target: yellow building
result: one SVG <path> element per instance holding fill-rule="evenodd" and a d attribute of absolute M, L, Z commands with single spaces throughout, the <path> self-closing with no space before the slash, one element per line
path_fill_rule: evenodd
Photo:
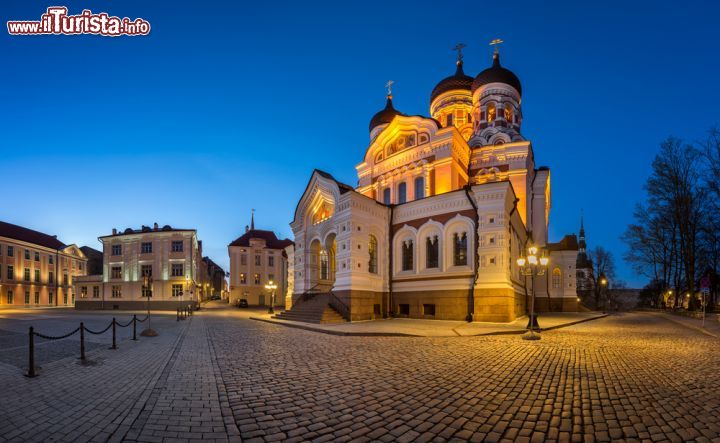
<path fill-rule="evenodd" d="M 396 109 L 389 90 L 384 108 L 372 117 L 369 128 L 370 142 L 362 161 L 357 165 L 358 187 L 353 187 L 339 182 L 326 172 L 315 170 L 299 202 L 291 225 L 295 237 L 293 310 L 303 310 L 302 303 L 314 299 L 313 304 L 325 304 L 350 320 L 362 320 L 391 315 L 404 317 L 488 321 L 511 321 L 526 312 L 533 282 L 540 310 L 576 310 L 575 280 L 576 239 L 573 234 L 554 244 L 547 241 L 551 200 L 549 168 L 536 166 L 532 144 L 522 136 L 521 83 L 516 75 L 501 65 L 498 52 L 494 53 L 492 65 L 474 77 L 464 74 L 462 55 L 458 56 L 455 73 L 439 82 L 430 95 L 430 117 L 404 114 Z M 542 248 L 551 260 L 545 275 L 533 279 L 525 278 L 516 261 L 532 244 Z"/>
<path fill-rule="evenodd" d="M 0 307 L 28 307 L 73 306 L 76 295 L 72 288 L 75 278 L 86 275 L 87 269 L 87 259 L 81 250 L 75 245 L 67 245 L 53 236 L 5 222 L 0 222 Z"/>

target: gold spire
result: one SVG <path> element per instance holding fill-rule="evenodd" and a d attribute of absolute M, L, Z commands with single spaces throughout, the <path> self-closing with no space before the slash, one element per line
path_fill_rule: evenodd
<path fill-rule="evenodd" d="M 392 86 L 395 82 L 393 80 L 389 80 L 386 84 L 385 87 L 387 90 L 387 97 L 391 99 L 392 99 Z"/>
<path fill-rule="evenodd" d="M 498 39 L 493 39 L 489 44 L 489 45 L 494 46 L 494 54 L 499 54 L 499 45 L 505 42 L 501 39 L 497 38 Z"/>

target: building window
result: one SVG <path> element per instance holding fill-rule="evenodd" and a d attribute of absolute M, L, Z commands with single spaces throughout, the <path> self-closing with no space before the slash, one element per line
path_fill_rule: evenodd
<path fill-rule="evenodd" d="M 172 241 L 172 252 L 183 252 L 184 245 L 183 241 Z"/>
<path fill-rule="evenodd" d="M 407 200 L 407 185 L 404 181 L 398 185 L 398 203 L 401 204 L 406 202 Z"/>
<path fill-rule="evenodd" d="M 173 284 L 172 287 L 172 292 L 171 292 L 173 297 L 178 297 L 183 295 L 183 285 L 181 284 Z"/>
<path fill-rule="evenodd" d="M 48 281 L 51 285 L 52 284 L 55 282 L 54 273 L 53 271 L 49 271 L 48 274 Z"/>
<path fill-rule="evenodd" d="M 66 290 L 63 294 L 63 304 L 66 305 L 68 304 L 68 295 Z"/>
<path fill-rule="evenodd" d="M 64 273 L 63 276 L 63 285 L 67 286 L 69 283 L 69 278 L 67 273 Z"/>
<path fill-rule="evenodd" d="M 487 106 L 487 119 L 488 123 L 495 121 L 496 117 L 496 108 L 494 103 L 489 103 Z"/>
<path fill-rule="evenodd" d="M 24 268 L 24 281 L 29 282 L 30 280 L 30 269 L 28 268 Z"/>
<path fill-rule="evenodd" d="M 446 117 L 446 127 L 452 126 L 453 124 L 453 115 L 452 113 L 448 113 Z"/>
<path fill-rule="evenodd" d="M 261 277 L 260 274 L 254 274 L 254 283 L 255 285 L 259 285 L 261 281 Z"/>
<path fill-rule="evenodd" d="M 327 251 L 323 250 L 320 253 L 320 280 L 329 280 L 329 259 Z"/>
<path fill-rule="evenodd" d="M 386 204 L 391 204 L 391 189 L 389 188 L 385 188 L 383 191 L 383 203 Z"/>
<path fill-rule="evenodd" d="M 141 265 L 141 277 L 152 277 L 152 265 L 150 264 L 145 264 Z"/>
<path fill-rule="evenodd" d="M 421 199 L 425 197 L 425 191 L 424 178 L 422 177 L 417 177 L 414 181 L 414 187 L 415 199 Z"/>
<path fill-rule="evenodd" d="M 122 255 L 122 245 L 118 244 L 111 246 L 111 255 L 116 256 Z"/>
<path fill-rule="evenodd" d="M 268 266 L 270 267 L 274 267 L 274 256 L 270 255 L 269 257 L 268 255 Z"/>
<path fill-rule="evenodd" d="M 87 288 L 86 286 L 82 286 L 80 289 L 80 294 L 81 298 L 86 298 L 87 296 Z"/>
<path fill-rule="evenodd" d="M 78 267 L 80 271 L 84 270 L 84 263 L 82 262 L 78 262 Z"/>
<path fill-rule="evenodd" d="M 49 291 L 48 300 L 49 304 L 53 304 L 54 300 L 53 292 L 51 291 Z"/>
<path fill-rule="evenodd" d="M 15 279 L 14 272 L 14 266 L 12 265 L 8 265 L 7 268 L 7 274 L 6 276 L 7 280 L 13 280 Z"/>
<path fill-rule="evenodd" d="M 242 254 L 240 257 L 241 265 L 245 266 L 246 264 L 247 266 L 247 256 L 246 254 Z"/>
<path fill-rule="evenodd" d="M 8 290 L 7 293 L 7 304 L 14 304 L 14 295 L 12 290 Z"/>
<path fill-rule="evenodd" d="M 261 256 L 259 255 L 255 255 L 255 264 L 256 266 L 260 266 L 261 264 Z"/>
<path fill-rule="evenodd" d="M 245 273 L 241 273 L 240 276 L 240 284 L 246 284 L 247 282 L 247 278 Z"/>
<path fill-rule="evenodd" d="M 269 274 L 268 277 L 268 281 L 270 282 L 274 282 L 274 274 Z"/>
<path fill-rule="evenodd" d="M 509 104 L 505 104 L 504 112 L 504 116 L 505 120 L 509 123 L 513 123 L 513 115 L 512 106 Z"/>
<path fill-rule="evenodd" d="M 115 266 L 111 267 L 111 278 L 114 279 L 118 279 L 122 278 L 122 268 L 119 266 Z"/>
<path fill-rule="evenodd" d="M 7 256 L 10 257 L 14 257 L 14 247 L 12 246 L 7 246 Z"/>
<path fill-rule="evenodd" d="M 368 268 L 368 272 L 375 274 L 378 272 L 377 265 L 377 239 L 372 235 L 369 236 L 368 249 L 369 257 Z"/>
<path fill-rule="evenodd" d="M 34 255 L 34 261 L 39 262 L 40 260 L 40 256 L 39 252 L 35 252 Z"/>
<path fill-rule="evenodd" d="M 141 254 L 148 254 L 152 253 L 152 242 L 145 242 L 141 243 Z"/>
<path fill-rule="evenodd" d="M 99 286 L 93 286 L 93 298 L 99 298 Z"/>
<path fill-rule="evenodd" d="M 428 316 L 435 316 L 435 304 L 423 304 L 423 315 Z"/>
<path fill-rule="evenodd" d="M 34 304 L 38 305 L 40 300 L 40 292 L 38 291 L 37 290 L 34 294 Z"/>
<path fill-rule="evenodd" d="M 409 271 L 413 270 L 414 266 L 413 259 L 413 240 L 407 240 L 402 243 L 402 271 Z"/>
<path fill-rule="evenodd" d="M 30 260 L 30 251 L 27 249 L 25 249 L 24 253 L 24 257 L 26 260 Z"/>
<path fill-rule="evenodd" d="M 408 304 L 399 304 L 399 315 L 405 316 L 409 316 L 410 312 L 410 305 Z"/>
<path fill-rule="evenodd" d="M 464 231 L 463 233 L 455 233 L 453 237 L 453 248 L 454 266 L 463 266 L 467 265 L 467 235 Z"/>
<path fill-rule="evenodd" d="M 48 257 L 48 263 L 50 264 L 54 264 L 54 256 L 50 255 Z"/>
<path fill-rule="evenodd" d="M 426 238 L 426 268 L 439 268 L 439 244 L 437 236 L 431 236 Z"/>
<path fill-rule="evenodd" d="M 173 263 L 171 266 L 171 276 L 176 277 L 180 277 L 184 276 L 184 264 L 180 263 Z"/>
<path fill-rule="evenodd" d="M 41 280 L 41 274 L 39 269 L 35 269 L 34 272 L 34 281 L 39 283 Z"/>
<path fill-rule="evenodd" d="M 122 297 L 122 286 L 120 285 L 113 285 L 111 289 L 111 297 L 114 298 L 118 298 Z"/>
<path fill-rule="evenodd" d="M 562 281 L 561 283 L 562 277 L 561 271 L 559 268 L 555 268 L 552 272 L 552 288 L 555 289 L 560 289 L 562 286 Z"/>
<path fill-rule="evenodd" d="M 30 291 L 27 291 L 26 289 L 24 296 L 24 304 L 29 305 L 30 303 Z"/>

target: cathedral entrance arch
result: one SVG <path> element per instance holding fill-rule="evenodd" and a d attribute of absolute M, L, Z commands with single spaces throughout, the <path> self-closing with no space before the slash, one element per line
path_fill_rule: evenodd
<path fill-rule="evenodd" d="M 336 233 L 331 233 L 326 236 L 318 255 L 318 275 L 320 287 L 324 290 L 327 291 L 331 290 L 335 283 L 336 267 Z"/>

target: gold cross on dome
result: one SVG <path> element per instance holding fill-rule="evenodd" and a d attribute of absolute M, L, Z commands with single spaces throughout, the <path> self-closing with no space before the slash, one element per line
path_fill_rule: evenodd
<path fill-rule="evenodd" d="M 387 94 L 388 96 L 392 95 L 392 86 L 395 82 L 391 80 L 389 80 L 386 84 L 385 86 L 387 90 Z"/>
<path fill-rule="evenodd" d="M 458 43 L 452 49 L 456 51 L 457 51 L 457 61 L 462 61 L 463 59 L 462 49 L 466 47 L 467 46 L 463 43 Z"/>
<path fill-rule="evenodd" d="M 489 45 L 494 46 L 494 53 L 499 53 L 499 45 L 504 42 L 503 40 L 498 38 L 499 39 L 495 39 L 490 42 Z"/>

